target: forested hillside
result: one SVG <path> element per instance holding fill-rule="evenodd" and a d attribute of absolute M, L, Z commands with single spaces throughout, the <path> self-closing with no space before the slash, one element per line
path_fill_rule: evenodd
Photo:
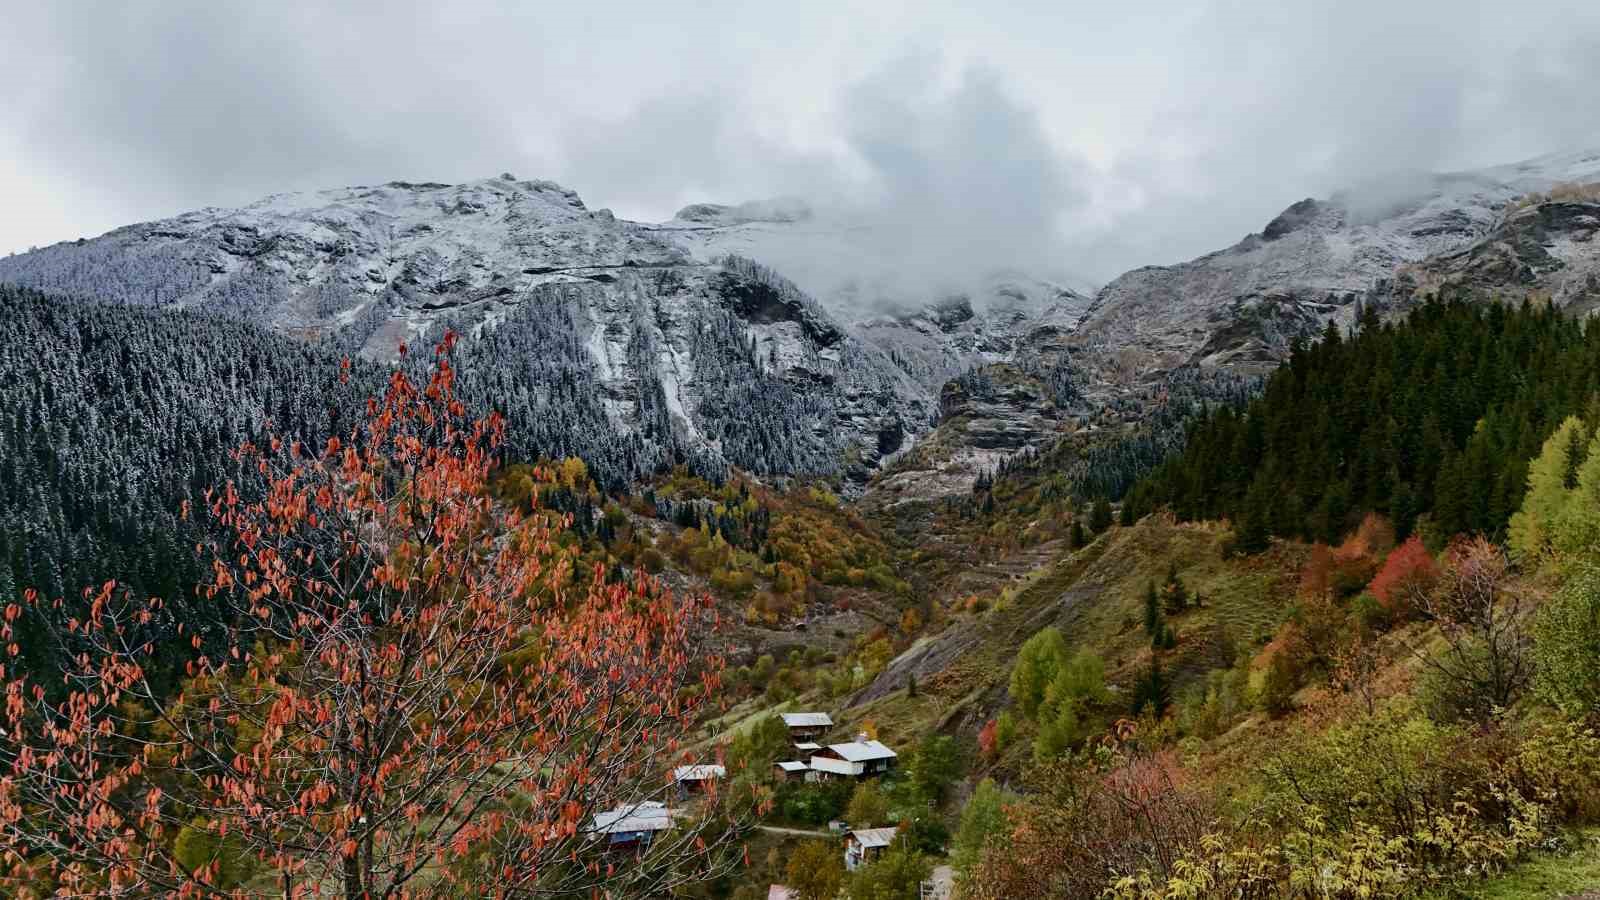
<path fill-rule="evenodd" d="M 1336 542 L 1368 511 L 1388 514 L 1403 538 L 1421 521 L 1441 536 L 1467 532 L 1501 533 L 1524 493 L 1528 461 L 1560 420 L 1595 404 L 1600 384 L 1600 331 L 1545 307 L 1435 301 L 1417 309 L 1399 323 L 1381 323 L 1369 313 L 1349 337 L 1330 327 L 1319 342 L 1295 347 L 1288 362 L 1270 378 L 1262 394 L 1241 413 L 1224 406 L 1201 416 L 1190 428 L 1184 448 L 1136 486 L 1127 498 L 1131 519 L 1165 505 L 1185 521 L 1229 517 L 1238 524 L 1240 549 L 1258 550 L 1269 535 Z"/>
<path fill-rule="evenodd" d="M 196 314 L 76 303 L 22 289 L 0 287 L 0 303 L 7 326 L 0 338 L 0 506 L 0 594 L 11 598 L 28 586 L 49 597 L 74 596 L 84 587 L 113 577 L 139 592 L 185 603 L 202 572 L 192 546 L 202 534 L 180 515 L 183 504 L 201 505 L 205 489 L 240 476 L 230 452 L 245 442 L 260 439 L 269 420 L 284 438 L 317 442 L 350 428 L 377 386 L 379 370 L 358 365 L 348 384 L 341 384 L 338 355 L 246 325 Z"/>

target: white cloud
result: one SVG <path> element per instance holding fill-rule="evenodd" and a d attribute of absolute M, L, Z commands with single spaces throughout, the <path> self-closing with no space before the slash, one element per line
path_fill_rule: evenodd
<path fill-rule="evenodd" d="M 400 179 L 463 180 L 507 171 L 561 181 L 622 215 L 661 219 L 686 202 L 806 194 L 902 225 L 912 240 L 883 252 L 934 267 L 957 249 L 997 262 L 1045 260 L 1104 279 L 1137 264 L 1176 261 L 1232 242 L 1294 200 L 1390 170 L 1474 167 L 1600 141 L 1600 3 L 1554 0 L 1507 4 L 1460 0 L 1063 4 L 1058 2 L 814 4 L 600 2 L 520 4 L 105 4 L 67 0 L 16 8 L 0 41 L 0 81 L 9 87 L 0 134 L 0 252 L 76 237 L 194 207 L 246 203 L 266 193 Z"/>

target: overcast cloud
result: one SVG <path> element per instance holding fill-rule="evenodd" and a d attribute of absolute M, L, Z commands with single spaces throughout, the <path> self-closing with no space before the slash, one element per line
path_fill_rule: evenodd
<path fill-rule="evenodd" d="M 239 205 L 269 193 L 406 179 L 459 181 L 501 173 L 557 180 L 624 217 L 660 221 L 686 203 L 797 196 L 877 222 L 907 239 L 880 248 L 885 258 L 934 268 L 958 256 L 988 265 L 1038 266 L 1104 280 L 1134 265 L 1175 262 L 1234 242 L 1295 200 L 1397 170 L 1456 170 L 1600 144 L 1600 4 L 1589 0 L 1382 0 L 1218 2 L 939 4 L 648 2 L 382 4 L 110 3 L 63 1 L 10 6 L 0 43 L 0 252 L 87 235 L 197 207 Z"/>

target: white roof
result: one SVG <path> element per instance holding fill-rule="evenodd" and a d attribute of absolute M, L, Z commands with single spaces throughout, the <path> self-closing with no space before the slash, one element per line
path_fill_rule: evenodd
<path fill-rule="evenodd" d="M 862 848 L 886 847 L 890 845 L 898 831 L 898 827 L 880 827 L 882 828 L 861 829 L 853 830 L 849 833 Z"/>
<path fill-rule="evenodd" d="M 697 781 L 719 779 L 726 776 L 726 768 L 721 765 L 703 764 L 678 766 L 674 771 L 674 781 Z"/>
<path fill-rule="evenodd" d="M 813 751 L 821 749 L 821 745 L 814 742 L 802 742 L 794 744 L 795 749 L 803 751 Z"/>
<path fill-rule="evenodd" d="M 842 759 L 853 762 L 861 762 L 878 759 L 897 758 L 897 753 L 880 742 L 875 740 L 859 741 L 829 745 L 828 749 L 837 754 Z"/>
<path fill-rule="evenodd" d="M 591 829 L 593 833 L 608 834 L 666 830 L 671 824 L 671 814 L 663 803 L 655 801 L 641 801 L 636 803 L 620 805 L 611 810 L 594 814 Z"/>
<path fill-rule="evenodd" d="M 859 764 L 829 757 L 813 756 L 810 763 L 810 768 L 817 771 L 843 775 L 856 775 L 860 774 Z"/>
<path fill-rule="evenodd" d="M 786 886 L 777 884 L 770 885 L 767 900 L 792 900 L 793 896 L 791 889 Z"/>
<path fill-rule="evenodd" d="M 832 727 L 833 722 L 829 714 L 818 712 L 809 712 L 805 713 L 782 713 L 781 717 L 785 725 L 790 728 L 799 727 Z"/>
<path fill-rule="evenodd" d="M 780 761 L 775 764 L 785 772 L 793 772 L 804 771 L 809 767 L 805 762 L 795 761 Z"/>

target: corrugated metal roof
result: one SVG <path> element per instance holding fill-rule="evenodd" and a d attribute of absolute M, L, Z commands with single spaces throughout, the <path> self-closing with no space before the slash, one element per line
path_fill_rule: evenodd
<path fill-rule="evenodd" d="M 786 727 L 832 727 L 833 723 L 830 714 L 818 712 L 808 712 L 804 713 L 784 713 L 780 715 Z"/>
<path fill-rule="evenodd" d="M 775 764 L 786 772 L 793 772 L 804 771 L 808 769 L 808 765 L 804 762 L 796 761 L 780 761 Z"/>
<path fill-rule="evenodd" d="M 590 831 L 600 834 L 609 834 L 665 830 L 671 826 L 671 815 L 663 803 L 655 801 L 642 801 L 632 804 L 623 804 L 611 810 L 594 814 Z"/>
<path fill-rule="evenodd" d="M 828 749 L 837 754 L 843 759 L 853 762 L 861 762 L 880 759 L 897 758 L 897 753 L 880 742 L 875 740 L 865 741 L 855 741 L 846 743 L 829 745 Z"/>
<path fill-rule="evenodd" d="M 801 742 L 794 745 L 795 749 L 803 751 L 813 751 L 821 749 L 821 745 L 813 742 Z"/>
<path fill-rule="evenodd" d="M 817 771 L 843 775 L 858 775 L 857 763 L 828 757 L 816 756 L 810 760 L 810 768 Z"/>
<path fill-rule="evenodd" d="M 898 827 L 884 827 L 880 828 L 862 829 L 853 830 L 849 833 L 862 848 L 869 848 L 886 847 L 890 845 L 898 831 Z"/>
<path fill-rule="evenodd" d="M 726 774 L 725 766 L 708 764 L 678 766 L 674 771 L 674 781 L 696 781 L 723 778 Z"/>

